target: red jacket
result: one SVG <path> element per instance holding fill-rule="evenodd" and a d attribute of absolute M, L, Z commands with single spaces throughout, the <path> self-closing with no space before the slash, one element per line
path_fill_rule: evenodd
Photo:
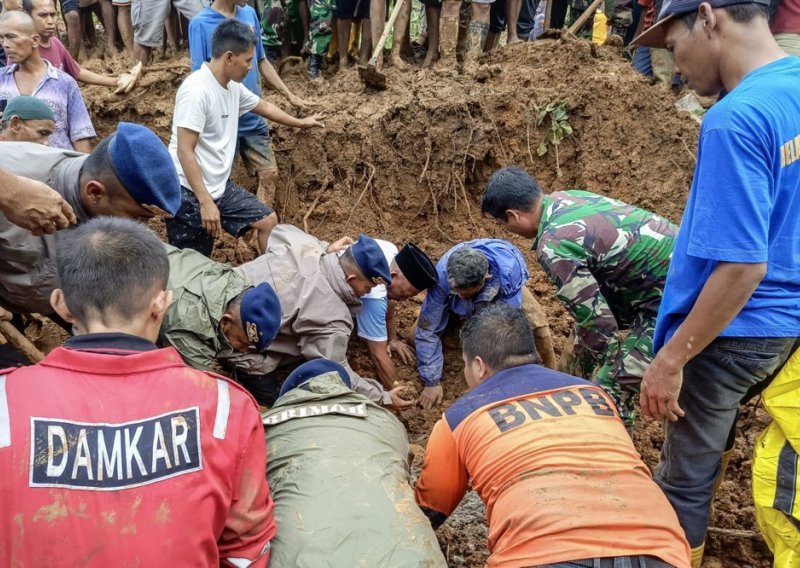
<path fill-rule="evenodd" d="M 188 368 L 174 349 L 158 349 L 146 340 L 122 334 L 94 334 L 73 338 L 34 366 L 0 372 L 0 564 L 8 566 L 170 566 L 267 566 L 270 539 L 275 535 L 272 502 L 266 480 L 266 444 L 256 403 L 242 388 L 222 377 Z"/>

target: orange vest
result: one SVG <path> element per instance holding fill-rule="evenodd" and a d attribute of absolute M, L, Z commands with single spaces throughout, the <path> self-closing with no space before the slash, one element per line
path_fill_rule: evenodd
<path fill-rule="evenodd" d="M 636 451 L 612 403 L 602 389 L 586 381 L 535 365 L 523 365 L 498 372 L 454 403 L 434 427 L 427 446 L 425 463 L 416 488 L 417 501 L 436 525 L 452 513 L 465 494 L 469 481 L 485 503 L 489 529 L 489 567 L 511 568 L 603 557 L 651 555 L 680 568 L 690 566 L 688 545 L 674 511 Z"/>

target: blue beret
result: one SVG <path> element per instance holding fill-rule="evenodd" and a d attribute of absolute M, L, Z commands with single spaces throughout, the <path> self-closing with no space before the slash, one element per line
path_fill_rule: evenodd
<path fill-rule="evenodd" d="M 125 189 L 136 202 L 146 208 L 156 208 L 170 215 L 175 215 L 181 203 L 181 188 L 177 173 L 171 157 L 164 143 L 149 128 L 136 124 L 121 122 L 108 147 L 109 156 L 116 176 Z"/>
<path fill-rule="evenodd" d="M 380 283 L 376 281 L 380 277 L 386 285 L 391 284 L 391 277 L 388 263 L 384 254 L 378 243 L 374 239 L 363 234 L 361 234 L 355 244 L 352 245 L 350 250 L 356 263 L 364 276 L 378 285 Z"/>
<path fill-rule="evenodd" d="M 305 383 L 321 375 L 331 372 L 337 372 L 345 386 L 351 387 L 349 375 L 344 367 L 340 364 L 328 359 L 315 359 L 302 364 L 289 374 L 281 387 L 279 395 L 280 397 L 290 390 L 301 386 Z"/>
<path fill-rule="evenodd" d="M 255 346 L 258 351 L 263 351 L 277 336 L 281 322 L 281 308 L 278 296 L 269 284 L 264 283 L 249 289 L 243 295 L 241 305 L 241 319 L 250 343 Z"/>

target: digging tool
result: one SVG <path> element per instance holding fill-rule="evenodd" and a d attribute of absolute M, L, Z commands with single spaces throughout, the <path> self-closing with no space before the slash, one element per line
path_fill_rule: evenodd
<path fill-rule="evenodd" d="M 569 28 L 568 31 L 569 33 L 574 34 L 583 26 L 586 21 L 594 15 L 598 8 L 604 0 L 594 0 L 592 3 Z"/>
<path fill-rule="evenodd" d="M 366 67 L 359 65 L 358 70 L 361 81 L 368 87 L 379 90 L 386 89 L 386 77 L 377 68 L 378 58 L 382 56 L 383 48 L 389 33 L 393 26 L 402 8 L 403 4 L 406 0 L 396 0 L 394 8 L 375 49 Z"/>
<path fill-rule="evenodd" d="M 44 359 L 44 354 L 40 351 L 21 333 L 9 322 L 5 321 L 0 321 L 0 333 L 7 339 L 9 343 L 24 355 L 33 363 L 37 363 Z"/>

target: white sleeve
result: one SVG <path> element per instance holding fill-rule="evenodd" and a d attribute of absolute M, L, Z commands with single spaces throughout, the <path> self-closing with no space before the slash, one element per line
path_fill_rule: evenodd
<path fill-rule="evenodd" d="M 240 83 L 233 83 L 232 81 L 231 85 L 235 84 L 239 92 L 239 116 L 241 116 L 253 109 L 259 103 L 261 99 Z"/>
<path fill-rule="evenodd" d="M 208 113 L 208 98 L 203 89 L 199 88 L 192 83 L 188 84 L 184 83 L 179 89 L 177 93 L 173 121 L 177 128 L 185 128 L 199 133 L 203 133 Z"/>

